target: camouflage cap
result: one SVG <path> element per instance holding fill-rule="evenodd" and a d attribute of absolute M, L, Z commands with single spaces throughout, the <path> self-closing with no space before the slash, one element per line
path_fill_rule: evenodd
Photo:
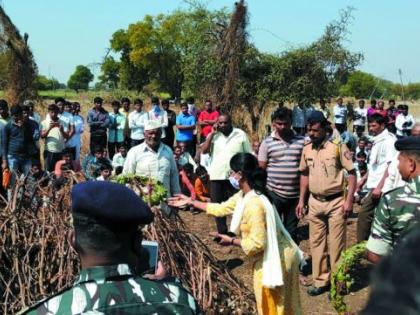
<path fill-rule="evenodd" d="M 123 185 L 105 181 L 87 181 L 74 186 L 72 190 L 72 212 L 82 214 L 113 223 L 131 223 L 135 225 L 144 224 L 148 224 L 152 222 L 154 217 L 152 212 L 146 203 L 130 189 Z"/>
<path fill-rule="evenodd" d="M 401 151 L 420 151 L 420 137 L 416 136 L 410 136 L 398 140 L 395 142 L 395 146 L 396 150 Z"/>

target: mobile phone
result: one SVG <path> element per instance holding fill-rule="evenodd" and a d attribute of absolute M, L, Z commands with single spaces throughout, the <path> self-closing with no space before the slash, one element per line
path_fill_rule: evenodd
<path fill-rule="evenodd" d="M 145 265 L 145 271 L 149 273 L 155 273 L 156 271 L 158 260 L 158 251 L 159 247 L 157 241 L 152 241 L 144 240 L 141 242 L 142 248 L 142 260 Z"/>

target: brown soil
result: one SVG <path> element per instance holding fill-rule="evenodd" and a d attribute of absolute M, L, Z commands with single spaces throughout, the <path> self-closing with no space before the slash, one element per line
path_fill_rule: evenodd
<path fill-rule="evenodd" d="M 218 245 L 213 241 L 213 237 L 209 235 L 212 232 L 216 231 L 216 226 L 213 218 L 203 213 L 196 214 L 186 211 L 180 211 L 180 215 L 185 221 L 191 232 L 201 237 L 204 243 L 212 250 L 213 254 L 230 268 L 235 276 L 242 280 L 246 286 L 252 290 L 252 262 L 243 253 L 239 248 L 226 247 Z M 369 291 L 368 285 L 369 273 L 370 269 L 368 265 L 363 265 L 356 279 L 355 291 L 346 296 L 345 300 L 353 312 L 360 312 L 363 308 L 367 300 Z M 316 297 L 311 297 L 307 295 L 305 286 L 300 286 L 303 314 L 337 314 L 331 306 L 326 293 Z M 355 215 L 347 221 L 347 247 L 356 243 L 356 227 L 357 219 Z M 299 234 L 302 240 L 300 246 L 308 255 L 310 254 L 308 240 L 308 227 L 307 223 L 304 219 L 300 226 Z M 310 270 L 308 278 L 310 279 Z"/>

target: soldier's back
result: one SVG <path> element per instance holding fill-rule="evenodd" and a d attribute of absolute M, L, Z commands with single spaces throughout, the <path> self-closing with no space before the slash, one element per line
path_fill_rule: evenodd
<path fill-rule="evenodd" d="M 200 314 L 199 308 L 193 297 L 180 285 L 174 282 L 152 281 L 134 275 L 128 270 L 128 266 L 123 265 L 111 266 L 115 270 L 109 270 L 110 267 L 101 267 L 89 268 L 89 272 L 83 271 L 74 286 L 56 295 L 38 303 L 24 312 L 24 314 L 55 314 L 59 315 L 80 314 L 194 314 Z"/>

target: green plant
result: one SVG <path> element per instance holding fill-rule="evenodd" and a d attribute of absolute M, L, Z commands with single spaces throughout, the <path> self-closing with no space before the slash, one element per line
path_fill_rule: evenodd
<path fill-rule="evenodd" d="M 150 178 L 133 174 L 126 175 L 122 174 L 112 178 L 112 181 L 121 184 L 125 185 L 129 185 L 141 198 L 151 206 L 156 206 L 167 197 L 167 191 L 165 187 L 160 182 Z"/>
<path fill-rule="evenodd" d="M 332 304 L 334 308 L 338 314 L 350 314 L 350 310 L 346 304 L 344 300 L 344 296 L 348 293 L 354 283 L 354 279 L 352 277 L 352 272 L 359 265 L 360 261 L 363 257 L 366 250 L 366 242 L 362 242 L 351 247 L 342 253 L 341 262 L 336 270 L 333 274 L 331 278 L 331 284 L 330 295 Z"/>

